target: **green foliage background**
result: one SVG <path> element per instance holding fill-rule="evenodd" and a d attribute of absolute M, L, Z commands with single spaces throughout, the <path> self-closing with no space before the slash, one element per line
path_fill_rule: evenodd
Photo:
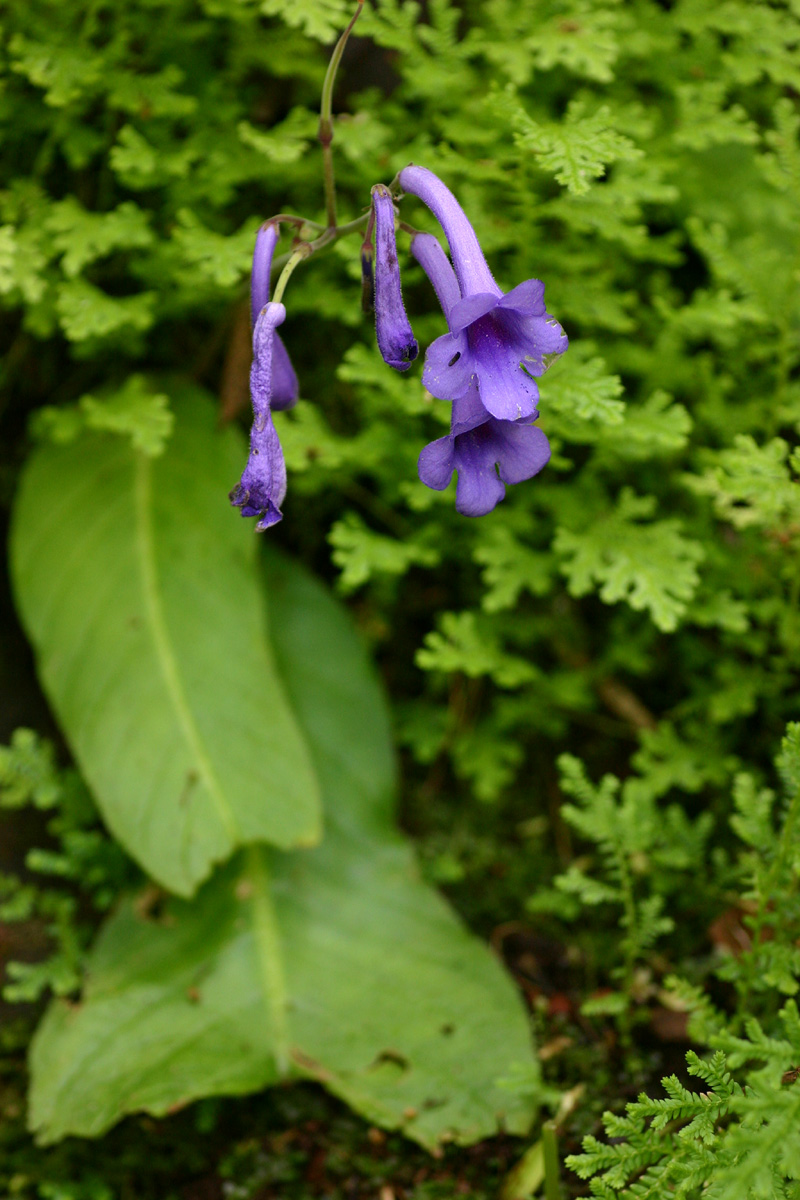
<path fill-rule="evenodd" d="M 584 1099 L 562 1122 L 569 1150 L 612 1108 L 609 1132 L 633 1151 L 593 1143 L 577 1165 L 599 1195 L 797 1196 L 796 1100 L 786 1076 L 796 1064 L 797 936 L 796 732 L 783 749 L 786 806 L 761 790 L 796 704 L 800 643 L 800 455 L 800 146 L 800 8 L 795 0 L 630 0 L 428 0 L 376 0 L 365 11 L 339 77 L 336 142 L 340 221 L 360 215 L 373 185 L 415 160 L 446 179 L 470 215 L 501 286 L 537 277 L 572 346 L 542 381 L 541 424 L 555 448 L 550 467 L 478 522 L 456 516 L 451 493 L 430 493 L 415 479 L 418 449 L 446 430 L 447 406 L 424 396 L 417 367 L 401 378 L 382 365 L 358 303 L 358 241 L 346 238 L 294 274 L 287 295 L 286 341 L 301 379 L 302 402 L 277 422 L 291 474 L 283 524 L 268 536 L 336 585 L 351 607 L 389 686 L 404 768 L 402 817 L 434 879 L 480 934 L 516 921 L 567 950 L 566 983 L 532 986 L 541 1042 L 573 1038 L 545 1067 L 559 1089 L 584 1084 Z M 12 0 L 3 8 L 0 295 L 4 307 L 1 496 L 7 510 L 34 437 L 65 447 L 107 430 L 144 455 L 168 454 L 177 399 L 190 383 L 229 415 L 246 403 L 247 278 L 255 228 L 279 210 L 324 219 L 315 113 L 329 45 L 350 15 L 341 0 L 86 0 L 83 4 Z M 694 1047 L 728 1056 L 690 1065 L 709 1102 L 688 1098 L 685 1064 L 652 1039 L 652 1014 L 666 1004 L 692 1008 Z M 28 898 L 60 932 L 60 992 L 74 988 L 82 952 L 71 893 Z M 76 824 L 61 805 L 62 832 L 73 839 L 60 875 L 78 877 L 74 831 L 83 828 L 99 859 L 100 908 L 108 907 L 127 870 L 89 818 Z M 402 266 L 407 306 L 423 345 L 445 330 L 427 283 L 408 257 Z M 619 1116 L 623 1103 L 678 1069 L 669 1097 Z M 733 920 L 747 952 L 734 954 L 710 931 L 723 913 Z M 434 229 L 409 196 L 401 216 Z M 568 994 L 570 1015 L 557 1017 L 547 996 Z"/>

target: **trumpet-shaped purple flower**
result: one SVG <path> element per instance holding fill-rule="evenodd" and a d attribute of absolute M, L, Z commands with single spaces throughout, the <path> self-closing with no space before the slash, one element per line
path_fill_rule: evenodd
<path fill-rule="evenodd" d="M 254 330 L 262 308 L 268 303 L 270 295 L 270 278 L 273 256 L 279 234 L 276 224 L 266 223 L 260 227 L 257 233 L 251 275 L 251 302 L 252 324 Z M 293 406 L 298 399 L 299 389 L 297 377 L 282 339 L 275 332 L 273 348 L 271 409 L 284 410 Z"/>
<path fill-rule="evenodd" d="M 241 508 L 243 517 L 259 516 L 257 531 L 263 531 L 282 519 L 281 505 L 286 493 L 286 468 L 280 443 L 272 420 L 271 403 L 274 374 L 275 348 L 278 342 L 276 329 L 285 319 L 286 311 L 283 304 L 268 302 L 261 308 L 255 326 L 253 338 L 253 358 L 250 381 L 254 419 L 251 430 L 249 458 L 240 481 L 230 494 L 231 503 Z"/>
<path fill-rule="evenodd" d="M 499 420 L 489 414 L 482 403 L 476 384 L 473 380 L 465 392 L 453 402 L 450 434 L 427 445 L 420 454 L 418 469 L 421 481 L 435 490 L 444 490 L 450 483 L 453 473 L 457 471 L 456 508 L 462 515 L 479 516 L 487 514 L 505 497 L 505 485 L 521 482 L 537 474 L 550 459 L 550 448 L 546 435 L 531 423 L 530 417 L 515 421 Z M 446 317 L 460 300 L 461 292 L 453 269 L 436 237 L 426 234 L 417 234 L 412 241 L 412 253 L 431 280 Z"/>
<path fill-rule="evenodd" d="M 410 165 L 400 172 L 399 181 L 404 191 L 418 196 L 433 212 L 447 236 L 460 294 L 445 312 L 450 332 L 437 339 L 428 349 L 423 375 L 423 383 L 434 396 L 445 399 L 463 396 L 474 381 L 482 404 L 490 415 L 501 422 L 534 418 L 539 392 L 535 379 L 546 371 L 548 356 L 562 353 L 569 343 L 561 328 L 544 306 L 544 285 L 536 279 L 523 282 L 505 296 L 493 278 L 472 227 L 457 200 L 443 182 L 426 168 Z M 436 277 L 444 270 L 440 262 L 434 261 L 429 275 L 439 293 Z"/>
<path fill-rule="evenodd" d="M 450 484 L 453 472 L 457 472 L 456 510 L 463 515 L 473 517 L 486 515 L 505 497 L 505 484 L 519 483 L 536 475 L 549 461 L 551 453 L 547 437 L 538 427 L 527 421 L 510 421 L 498 420 L 486 414 L 474 386 L 462 397 L 454 401 L 450 434 L 426 445 L 420 454 L 418 468 L 420 480 L 434 490 L 444 490 Z"/>
<path fill-rule="evenodd" d="M 379 348 L 384 361 L 398 371 L 406 371 L 418 355 L 419 348 L 408 319 L 403 302 L 396 246 L 393 199 L 388 188 L 379 184 L 372 187 L 372 200 L 375 217 L 375 238 L 376 242 L 374 294 L 377 338 Z"/>

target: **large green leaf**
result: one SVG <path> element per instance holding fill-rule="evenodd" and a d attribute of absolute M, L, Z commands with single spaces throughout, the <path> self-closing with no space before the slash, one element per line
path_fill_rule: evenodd
<path fill-rule="evenodd" d="M 191 903 L 172 899 L 164 911 L 150 914 L 142 897 L 125 903 L 104 929 L 89 965 L 85 995 L 79 1005 L 53 1004 L 35 1040 L 32 1058 L 31 1124 L 45 1142 L 70 1133 L 97 1135 L 125 1113 L 144 1108 L 158 1115 L 204 1094 L 245 1092 L 285 1078 L 313 1077 L 379 1125 L 398 1127 L 429 1148 L 448 1138 L 467 1143 L 503 1129 L 523 1133 L 532 1119 L 538 1077 L 526 1016 L 516 990 L 486 947 L 468 933 L 443 900 L 420 880 L 410 848 L 392 828 L 393 761 L 384 699 L 344 612 L 318 585 L 291 565 L 270 558 L 267 583 L 277 656 L 322 782 L 327 836 L 315 850 L 283 853 L 253 847 L 222 869 Z M 527 1079 L 523 1093 L 497 1084 L 508 1076 Z"/>
<path fill-rule="evenodd" d="M 87 435 L 67 445 L 41 445 L 24 472 L 13 518 L 12 565 L 18 607 L 35 649 L 41 679 L 75 755 L 111 830 L 150 874 L 176 892 L 187 896 L 238 845 L 263 840 L 283 848 L 316 843 L 320 834 L 319 790 L 306 745 L 293 717 L 266 641 L 252 527 L 228 506 L 226 494 L 240 473 L 245 454 L 238 435 L 215 433 L 213 408 L 201 394 L 193 393 L 177 403 L 177 428 L 164 456 L 152 459 L 133 449 L 127 440 L 107 434 Z"/>

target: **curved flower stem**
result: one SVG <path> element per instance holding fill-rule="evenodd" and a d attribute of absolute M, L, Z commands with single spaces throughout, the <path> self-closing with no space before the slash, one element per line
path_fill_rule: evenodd
<path fill-rule="evenodd" d="M 398 229 L 412 236 L 416 236 L 425 232 L 404 221 L 398 220 Z"/>
<path fill-rule="evenodd" d="M 335 236 L 329 240 L 339 239 L 338 238 L 359 230 L 365 226 L 368 222 L 370 214 L 370 209 L 358 217 L 343 225 L 338 226 L 332 231 Z M 328 231 L 321 236 L 325 237 Z"/>
<path fill-rule="evenodd" d="M 322 231 L 325 226 L 308 218 L 303 217 L 293 214 L 281 213 L 267 219 L 263 224 L 292 224 L 300 230 L 305 227 Z"/>
<path fill-rule="evenodd" d="M 289 256 L 276 284 L 272 299 L 274 304 L 281 302 L 287 284 L 293 272 L 300 262 L 309 257 L 312 252 L 310 243 L 301 243 Z"/>
<path fill-rule="evenodd" d="M 322 148 L 323 160 L 323 170 L 327 220 L 329 229 L 335 229 L 337 220 L 335 181 L 332 150 L 333 133 L 332 102 L 333 89 L 340 61 L 351 32 L 363 8 L 364 0 L 357 0 L 357 9 L 343 33 L 336 44 L 328 66 L 323 84 L 318 137 Z"/>
<path fill-rule="evenodd" d="M 307 257 L 332 244 L 341 237 L 346 236 L 365 227 L 369 218 L 369 212 L 343 225 L 325 229 L 314 241 L 300 243 L 305 248 L 301 257 Z M 273 273 L 285 267 L 297 251 L 289 251 L 275 259 L 272 266 Z"/>

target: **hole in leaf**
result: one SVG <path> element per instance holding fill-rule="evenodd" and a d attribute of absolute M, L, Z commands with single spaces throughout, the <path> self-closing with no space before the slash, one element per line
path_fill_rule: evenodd
<path fill-rule="evenodd" d="M 411 1065 L 408 1059 L 402 1054 L 389 1048 L 379 1053 L 369 1067 L 370 1073 L 377 1073 L 389 1079 L 398 1078 L 410 1070 Z"/>

